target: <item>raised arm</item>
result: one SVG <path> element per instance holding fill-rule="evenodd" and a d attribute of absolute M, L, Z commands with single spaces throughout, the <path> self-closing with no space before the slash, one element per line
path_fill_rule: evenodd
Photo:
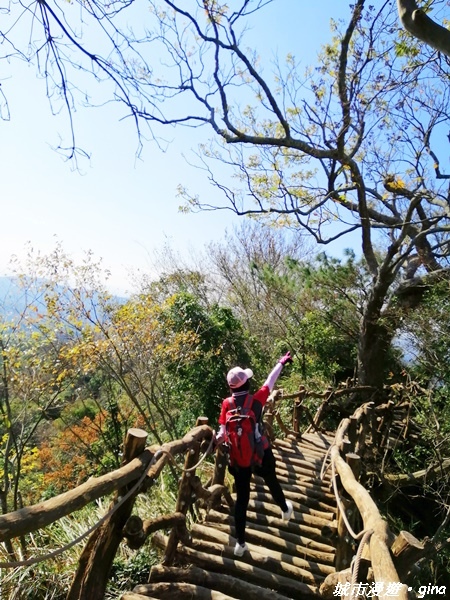
<path fill-rule="evenodd" d="M 263 385 L 268 387 L 271 393 L 272 392 L 276 382 L 285 364 L 292 362 L 292 358 L 290 352 L 288 352 L 282 357 L 281 357 L 277 363 L 268 376 L 264 384 Z"/>

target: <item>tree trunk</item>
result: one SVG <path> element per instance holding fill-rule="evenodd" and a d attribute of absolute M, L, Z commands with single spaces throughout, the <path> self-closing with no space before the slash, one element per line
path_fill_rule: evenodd
<path fill-rule="evenodd" d="M 382 314 L 382 310 L 389 287 L 392 282 L 392 276 L 380 273 L 370 293 L 369 299 L 365 307 L 360 327 L 358 350 L 358 381 L 360 385 L 377 387 L 381 388 L 384 381 L 383 373 L 386 369 L 386 361 L 390 345 L 395 331 L 389 325 L 386 314 Z"/>
<path fill-rule="evenodd" d="M 123 537 L 123 530 L 133 508 L 136 497 L 140 490 L 138 488 L 100 527 L 93 532 L 80 556 L 78 568 L 67 596 L 67 600 L 80 600 L 88 597 L 94 600 L 99 600 L 104 597 L 110 569 L 120 543 Z M 123 463 L 126 464 L 144 451 L 147 435 L 145 431 L 133 428 L 128 431 L 124 446 L 124 452 Z M 125 494 L 129 490 L 125 487 L 117 493 L 114 502 L 118 502 L 120 496 Z"/>

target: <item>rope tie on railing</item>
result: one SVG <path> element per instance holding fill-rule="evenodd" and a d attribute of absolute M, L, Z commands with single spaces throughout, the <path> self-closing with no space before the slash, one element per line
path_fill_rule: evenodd
<path fill-rule="evenodd" d="M 330 467 L 332 460 L 327 467 L 328 456 L 329 457 L 333 444 L 329 446 L 329 447 L 322 463 L 322 465 L 320 475 L 320 479 L 323 480 L 326 473 Z"/>
<path fill-rule="evenodd" d="M 355 589 L 356 585 L 358 581 L 359 568 L 362 555 L 363 549 L 365 545 L 370 539 L 373 533 L 373 530 L 366 530 L 359 544 L 357 552 L 351 563 L 351 575 L 352 573 L 351 582 L 351 589 Z"/>
<path fill-rule="evenodd" d="M 351 536 L 356 540 L 358 540 L 362 538 L 366 532 L 366 530 L 361 531 L 358 535 L 353 530 L 347 518 L 344 507 L 338 492 L 336 478 L 336 472 L 334 462 L 335 461 L 331 460 L 332 476 L 333 488 L 336 499 L 337 505 L 343 519 L 346 527 Z"/>
<path fill-rule="evenodd" d="M 373 530 L 363 530 L 357 534 L 353 530 L 347 518 L 344 507 L 338 492 L 336 480 L 336 474 L 335 465 L 333 460 L 331 460 L 332 476 L 333 488 L 335 495 L 338 508 L 341 514 L 344 521 L 346 527 L 351 536 L 356 540 L 363 538 L 366 534 L 370 533 L 370 536 L 373 532 Z"/>
<path fill-rule="evenodd" d="M 142 484 L 150 469 L 157 459 L 158 451 L 154 455 L 137 482 L 125 495 L 120 498 L 119 502 L 112 507 L 99 521 L 84 532 L 74 540 L 70 542 L 61 548 L 47 554 L 21 561 L 7 562 L 0 562 L 0 568 L 13 568 L 25 566 L 29 566 L 43 562 L 56 557 L 62 554 L 80 542 L 94 531 L 109 518 L 123 505 Z"/>
<path fill-rule="evenodd" d="M 334 462 L 331 458 L 330 463 L 332 471 L 332 477 L 333 489 L 338 509 L 342 517 L 347 530 L 354 540 L 361 540 L 356 557 L 357 561 L 356 568 L 356 575 L 359 566 L 362 550 L 365 545 L 372 534 L 374 530 L 363 530 L 357 534 L 354 531 L 349 522 L 342 502 L 339 493 L 337 486 L 336 478 L 337 476 Z M 332 444 L 329 448 L 323 462 L 321 470 L 320 478 L 323 479 L 324 474 L 329 467 L 325 468 L 326 463 L 330 454 L 331 450 L 335 444 Z"/>

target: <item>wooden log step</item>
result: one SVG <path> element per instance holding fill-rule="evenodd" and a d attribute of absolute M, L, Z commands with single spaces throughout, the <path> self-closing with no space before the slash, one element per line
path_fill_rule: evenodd
<path fill-rule="evenodd" d="M 331 444 L 335 442 L 335 435 L 331 434 L 325 434 L 317 432 L 312 433 L 306 433 L 302 435 L 302 440 L 307 442 L 313 446 L 319 448 L 324 448 L 327 450 Z"/>
<path fill-rule="evenodd" d="M 319 598 L 318 587 L 314 585 L 307 584 L 284 576 L 274 574 L 240 560 L 217 556 L 195 550 L 186 546 L 179 546 L 176 553 L 178 560 L 185 560 L 187 563 L 195 565 L 210 571 L 232 575 L 236 577 L 244 579 L 248 582 L 275 590 L 279 593 L 287 595 L 291 598 L 302 598 L 302 600 L 312 598 Z M 159 532 L 155 532 L 152 539 L 155 544 L 161 547 L 165 547 L 167 543 L 167 537 Z"/>
<path fill-rule="evenodd" d="M 277 449 L 273 449 L 273 453 L 276 459 L 282 461 L 283 463 L 288 465 L 316 471 L 319 473 L 321 472 L 324 456 L 320 459 L 306 459 L 302 456 L 291 453 L 281 451 Z"/>
<path fill-rule="evenodd" d="M 278 458 L 278 460 L 295 459 L 304 461 L 311 468 L 315 469 L 319 473 L 322 467 L 323 462 L 327 454 L 321 453 L 316 454 L 316 453 L 303 450 L 299 451 L 290 450 L 287 448 L 278 448 L 273 452 L 278 456 L 284 457 L 282 459 Z"/>
<path fill-rule="evenodd" d="M 327 535 L 324 535 L 322 530 L 308 526 L 302 523 L 297 523 L 292 521 L 286 522 L 279 518 L 272 517 L 264 514 L 258 514 L 247 510 L 247 522 L 249 526 L 256 524 L 266 527 L 270 525 L 278 529 L 280 535 L 284 536 L 284 532 L 286 531 L 305 538 L 328 545 L 330 544 L 330 535 L 336 532 L 336 526 L 326 528 Z M 216 518 L 216 514 L 222 514 L 218 511 L 210 511 L 208 518 L 216 521 L 225 522 Z M 234 526 L 234 519 L 228 512 L 222 516 L 226 519 L 231 519 L 230 523 Z"/>
<path fill-rule="evenodd" d="M 307 452 L 318 456 L 326 453 L 328 446 L 317 446 L 310 443 L 310 441 L 302 439 L 294 440 L 287 438 L 285 439 L 278 439 L 274 441 L 274 445 L 285 449 L 288 451 L 293 451 L 298 453 Z"/>
<path fill-rule="evenodd" d="M 287 600 L 287 596 L 279 594 L 273 591 L 223 573 L 213 573 L 195 566 L 191 566 L 186 568 L 170 567 L 166 567 L 159 565 L 151 567 L 149 582 L 169 581 L 177 581 L 196 584 L 220 591 L 233 597 L 240 598 L 247 600 Z"/>
<path fill-rule="evenodd" d="M 273 448 L 285 454 L 311 461 L 319 461 L 323 460 L 326 455 L 326 451 L 317 450 L 306 445 L 295 444 L 295 446 L 284 441 L 273 444 Z"/>
<path fill-rule="evenodd" d="M 328 443 L 324 444 L 320 441 L 317 444 L 315 441 L 302 436 L 302 439 L 297 440 L 292 444 L 293 440 L 286 439 L 281 441 L 285 443 L 288 448 L 290 443 L 293 448 L 297 447 L 299 452 L 309 452 L 314 454 L 321 455 L 326 454 L 331 444 Z"/>
<path fill-rule="evenodd" d="M 329 483 L 313 477 L 311 477 L 312 471 L 309 475 L 306 473 L 301 473 L 299 469 L 295 472 L 289 471 L 282 467 L 280 463 L 277 463 L 276 469 L 277 477 L 282 477 L 289 483 L 294 484 L 300 481 L 309 481 L 311 480 L 318 485 L 329 488 Z"/>
<path fill-rule="evenodd" d="M 296 471 L 290 471 L 284 468 L 281 462 L 277 462 L 276 467 L 276 471 L 279 475 L 284 477 L 288 480 L 295 481 L 312 481 L 317 485 L 323 488 L 330 489 L 330 482 L 320 479 L 319 473 L 312 471 L 309 472 L 305 470 L 299 469 L 294 470 Z"/>
<path fill-rule="evenodd" d="M 144 598 L 148 600 L 148 596 L 142 592 L 146 592 L 154 598 L 159 599 L 170 598 L 172 600 L 191 600 L 194 598 L 197 600 L 237 600 L 237 599 L 219 592 L 193 584 L 181 582 L 159 582 L 157 583 L 152 583 L 136 586 L 137 593 L 140 594 L 140 598 Z"/>
<path fill-rule="evenodd" d="M 291 456 L 295 458 L 302 459 L 308 461 L 317 462 L 323 460 L 327 453 L 325 450 L 321 451 L 304 445 L 299 445 L 295 447 L 291 445 L 282 444 L 282 443 L 271 446 L 277 451 L 287 456 Z"/>
<path fill-rule="evenodd" d="M 330 484 L 318 478 L 309 477 L 300 475 L 297 479 L 297 484 L 309 483 L 315 486 L 320 489 L 320 488 L 326 491 L 330 490 Z M 277 471 L 277 476 L 280 482 L 280 483 L 284 483 L 289 485 L 293 485 L 293 479 L 288 477 L 283 473 L 278 473 Z"/>
<path fill-rule="evenodd" d="M 287 532 L 283 532 L 283 540 L 291 543 L 299 547 L 298 554 L 299 558 L 309 559 L 323 564 L 334 565 L 335 555 L 335 548 L 308 538 Z M 246 531 L 249 540 L 260 545 L 266 544 L 265 536 L 271 536 L 278 540 L 280 539 L 280 532 L 276 527 L 264 526 L 257 523 L 250 523 Z M 231 536 L 233 522 L 230 524 L 212 521 L 208 521 L 204 524 L 211 528 L 217 529 Z"/>
<path fill-rule="evenodd" d="M 250 550 L 237 560 L 244 562 L 269 571 L 274 574 L 281 575 L 313 585 L 318 584 L 324 580 L 326 575 L 318 573 L 313 574 L 312 572 L 304 568 L 304 563 L 301 567 L 282 562 L 273 558 L 275 552 L 267 549 L 264 549 L 247 541 L 247 545 Z M 210 539 L 200 538 L 196 537 L 191 540 L 189 547 L 197 551 L 213 555 L 234 559 L 234 549 L 235 539 L 217 530 L 210 529 Z M 222 538 L 222 544 L 212 537 L 216 534 Z M 281 556 L 280 551 L 277 555 Z"/>
<path fill-rule="evenodd" d="M 294 514 L 293 519 L 295 516 L 295 512 L 297 511 L 304 515 L 308 515 L 331 521 L 334 520 L 335 516 L 332 512 L 328 510 L 324 511 L 319 509 L 312 508 L 311 504 L 301 503 L 299 497 L 294 494 L 286 492 L 285 497 L 292 501 L 294 509 Z M 275 507 L 271 494 L 267 488 L 263 488 L 261 489 L 253 489 L 250 494 L 250 499 L 261 502 L 274 505 Z"/>
<path fill-rule="evenodd" d="M 324 444 L 319 440 L 312 440 L 305 437 L 300 440 L 280 439 L 276 439 L 274 443 L 275 447 L 281 447 L 291 451 L 302 452 L 302 451 L 309 452 L 318 456 L 326 454 L 330 445 L 329 443 Z"/>
<path fill-rule="evenodd" d="M 290 499 L 293 498 L 309 507 L 326 512 L 336 512 L 336 501 L 334 496 L 328 495 L 325 496 L 322 492 L 308 489 L 308 488 L 295 485 L 284 485 L 283 489 L 285 496 Z M 254 489 L 261 491 L 268 489 L 263 482 L 262 478 L 261 478 L 253 482 Z"/>
<path fill-rule="evenodd" d="M 336 498 L 330 486 L 318 486 L 306 480 L 301 480 L 294 484 L 287 483 L 283 484 L 283 490 L 305 495 L 309 498 L 314 498 L 330 506 L 332 510 L 336 510 Z M 253 481 L 253 485 L 265 485 L 262 478 L 254 476 Z"/>
<path fill-rule="evenodd" d="M 327 574 L 322 574 L 316 571 L 314 572 L 304 565 L 298 566 L 282 560 L 282 553 L 271 550 L 264 549 L 247 541 L 248 550 L 239 560 L 259 568 L 270 571 L 273 574 L 291 578 L 312 585 L 319 585 L 324 581 Z M 232 544 L 227 544 L 221 545 L 216 542 L 197 538 L 193 538 L 189 546 L 189 548 L 212 555 L 224 557 L 234 559 L 234 538 L 232 538 Z M 287 558 L 292 558 L 287 555 Z"/>
<path fill-rule="evenodd" d="M 301 460 L 311 467 L 312 465 L 319 474 L 324 460 L 326 456 L 325 452 L 318 454 L 306 452 L 301 452 L 291 449 L 284 447 L 278 446 L 280 447 L 274 447 L 273 451 L 278 460 L 285 460 L 290 459 L 295 460 Z"/>
<path fill-rule="evenodd" d="M 288 464 L 293 464 L 309 471 L 320 471 L 324 457 L 322 456 L 319 458 L 297 453 L 299 452 L 290 452 L 289 450 L 281 448 L 274 448 L 273 452 L 277 460 L 279 460 Z"/>
<path fill-rule="evenodd" d="M 246 532 L 246 541 L 252 551 L 261 553 L 263 561 L 265 557 L 270 557 L 278 563 L 285 563 L 285 565 L 290 565 L 303 572 L 302 574 L 290 570 L 287 566 L 283 566 L 278 572 L 292 573 L 294 577 L 301 576 L 303 581 L 307 581 L 310 574 L 312 577 L 310 582 L 314 583 L 317 577 L 323 577 L 335 571 L 332 565 L 304 559 L 301 554 L 304 549 L 300 546 L 287 541 L 279 536 L 277 537 L 267 533 L 257 532 L 247 529 Z M 232 552 L 234 548 L 235 538 L 223 531 L 202 525 L 195 525 L 192 530 L 194 536 L 193 541 L 196 548 L 202 550 L 196 546 L 199 540 L 205 540 L 217 543 L 223 546 L 228 546 Z M 276 564 L 273 568 L 277 570 Z M 256 562 L 260 563 L 259 558 Z M 268 569 L 274 572 L 272 568 Z"/>
<path fill-rule="evenodd" d="M 277 473 L 277 477 L 283 489 L 288 486 L 304 485 L 313 487 L 319 491 L 323 494 L 331 494 L 332 490 L 330 484 L 319 479 L 304 476 L 300 475 L 297 479 L 287 476 L 286 473 L 279 471 Z"/>
<path fill-rule="evenodd" d="M 317 517 L 297 511 L 294 505 L 294 512 L 290 520 L 296 523 L 305 524 L 320 530 L 326 526 L 332 526 L 332 522 L 328 519 Z M 257 500 L 250 499 L 248 506 L 248 510 L 261 514 L 267 514 L 271 516 L 279 517 L 281 521 L 281 510 L 277 505 L 266 502 L 261 502 Z"/>
<path fill-rule="evenodd" d="M 286 524 L 283 520 L 283 525 L 282 538 L 301 545 L 309 549 L 331 554 L 335 554 L 335 547 L 331 543 L 327 536 L 321 536 L 309 537 L 303 533 L 303 527 L 290 521 Z M 247 513 L 247 522 L 251 528 L 258 531 L 269 532 L 276 536 L 280 537 L 280 520 L 265 516 L 258 518 L 252 518 L 252 516 L 259 517 L 253 513 Z M 208 515 L 206 523 L 216 524 L 220 526 L 224 526 L 230 529 L 234 527 L 234 519 L 233 515 L 214 510 L 211 510 Z M 318 540 L 321 537 L 323 541 Z M 317 534 L 317 530 L 313 531 Z"/>
<path fill-rule="evenodd" d="M 286 460 L 285 457 L 281 456 L 274 452 L 274 454 L 276 461 L 276 469 L 287 472 L 297 478 L 302 475 L 307 477 L 320 478 L 322 463 L 321 461 L 318 465 L 295 463 L 295 459 L 290 459 Z M 328 469 L 324 474 L 322 481 L 328 484 L 332 477 Z"/>

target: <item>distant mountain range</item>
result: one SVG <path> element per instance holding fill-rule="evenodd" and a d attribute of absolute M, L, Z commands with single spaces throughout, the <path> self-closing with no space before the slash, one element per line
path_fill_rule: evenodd
<path fill-rule="evenodd" d="M 38 290 L 33 291 L 32 289 L 24 290 L 17 278 L 4 276 L 0 278 L 0 314 L 4 317 L 13 317 L 22 314 L 26 307 L 33 299 L 34 302 L 37 298 Z"/>
<path fill-rule="evenodd" d="M 40 308 L 45 312 L 45 304 L 43 298 L 44 292 L 40 289 L 38 285 L 25 288 L 16 277 L 0 276 L 0 316 L 7 319 L 11 318 L 13 319 L 18 317 L 25 311 L 26 307 L 32 304 Z M 114 301 L 122 304 L 126 299 L 114 296 Z M 95 295 L 93 303 L 95 305 Z"/>

